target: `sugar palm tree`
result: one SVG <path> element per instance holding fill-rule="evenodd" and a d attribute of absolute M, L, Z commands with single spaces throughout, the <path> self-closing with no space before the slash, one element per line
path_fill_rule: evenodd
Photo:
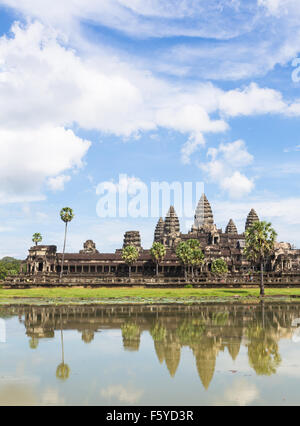
<path fill-rule="evenodd" d="M 158 276 L 158 270 L 159 264 L 164 258 L 166 254 L 166 249 L 164 245 L 158 242 L 154 242 L 150 251 L 152 257 L 155 261 L 156 263 L 156 276 Z"/>
<path fill-rule="evenodd" d="M 68 207 L 64 207 L 60 212 L 60 216 L 62 220 L 65 224 L 65 229 L 64 242 L 63 251 L 61 268 L 60 275 L 60 280 L 61 280 L 63 272 L 64 261 L 65 249 L 66 245 L 67 227 L 68 223 L 71 222 L 74 217 L 74 214 L 72 209 Z"/>
<path fill-rule="evenodd" d="M 32 240 L 35 244 L 37 247 L 38 243 L 42 242 L 42 235 L 39 233 L 34 233 L 32 239 Z"/>
<path fill-rule="evenodd" d="M 260 263 L 260 294 L 263 298 L 264 294 L 264 265 L 269 256 L 273 253 L 276 239 L 277 235 L 275 231 L 272 227 L 271 223 L 263 221 L 257 221 L 252 224 L 245 232 L 245 246 L 244 253 L 249 260 L 256 263 Z"/>
<path fill-rule="evenodd" d="M 139 256 L 139 252 L 137 248 L 134 246 L 131 245 L 124 247 L 122 251 L 122 258 L 129 267 L 129 278 L 131 275 L 131 268 L 133 263 L 136 262 Z"/>

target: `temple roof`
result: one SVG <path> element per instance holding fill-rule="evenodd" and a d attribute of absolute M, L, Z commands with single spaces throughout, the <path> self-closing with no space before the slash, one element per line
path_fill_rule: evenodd
<path fill-rule="evenodd" d="M 161 216 L 156 226 L 154 236 L 154 241 L 159 241 L 163 234 L 164 230 L 164 225 L 165 225 L 163 220 Z"/>
<path fill-rule="evenodd" d="M 202 194 L 196 209 L 195 215 L 194 228 L 198 229 L 204 226 L 210 225 L 209 226 L 215 225 L 214 224 L 214 222 L 212 210 L 209 202 L 205 194 Z"/>
<path fill-rule="evenodd" d="M 253 209 L 252 208 L 247 217 L 245 228 L 245 230 L 246 230 L 254 224 L 252 223 L 259 221 L 259 218 L 255 210 Z"/>
<path fill-rule="evenodd" d="M 178 233 L 180 232 L 180 225 L 178 217 L 175 211 L 174 206 L 170 206 L 169 210 L 165 219 L 164 226 L 164 230 L 166 234 L 175 232 Z"/>
<path fill-rule="evenodd" d="M 235 224 L 232 219 L 230 219 L 226 228 L 225 233 L 228 234 L 238 234 L 237 228 Z"/>
<path fill-rule="evenodd" d="M 141 247 L 141 241 L 140 232 L 138 231 L 128 231 L 124 233 L 123 248 L 124 248 L 130 245 L 137 247 Z"/>

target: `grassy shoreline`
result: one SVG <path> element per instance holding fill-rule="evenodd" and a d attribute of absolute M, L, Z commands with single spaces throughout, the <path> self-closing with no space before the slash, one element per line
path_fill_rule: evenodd
<path fill-rule="evenodd" d="M 201 289 L 173 289 L 169 288 L 163 289 L 125 288 L 49 288 L 31 288 L 29 289 L 0 289 L 0 305 L 12 303 L 21 299 L 25 302 L 30 302 L 34 299 L 54 304 L 63 302 L 66 303 L 70 302 L 75 303 L 84 301 L 88 303 L 104 303 L 117 301 L 119 303 L 177 303 L 224 300 L 224 301 L 245 300 L 259 301 L 259 288 L 241 289 L 235 288 Z M 296 301 L 300 296 L 300 288 L 273 288 L 266 290 L 266 300 L 273 298 L 288 299 Z"/>

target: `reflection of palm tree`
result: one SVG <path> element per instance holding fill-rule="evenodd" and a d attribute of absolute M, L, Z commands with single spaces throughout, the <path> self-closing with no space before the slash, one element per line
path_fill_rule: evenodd
<path fill-rule="evenodd" d="M 151 327 L 150 332 L 150 333 L 154 341 L 164 341 L 166 337 L 167 333 L 167 331 L 165 327 L 158 321 Z"/>
<path fill-rule="evenodd" d="M 60 315 L 61 331 L 61 338 L 62 356 L 62 361 L 58 366 L 56 370 L 56 377 L 61 380 L 65 380 L 69 378 L 70 373 L 70 369 L 68 365 L 64 363 L 64 348 L 63 337 L 62 322 L 62 318 Z"/>
<path fill-rule="evenodd" d="M 69 366 L 67 364 L 61 363 L 57 368 L 56 373 L 56 377 L 61 380 L 65 380 L 69 378 L 70 370 Z"/>
<path fill-rule="evenodd" d="M 36 337 L 32 337 L 29 341 L 29 345 L 31 349 L 35 349 L 37 348 L 39 343 L 39 339 Z"/>
<path fill-rule="evenodd" d="M 140 340 L 140 328 L 137 324 L 131 323 L 124 323 L 121 327 L 122 332 L 123 344 L 124 350 L 138 351 L 139 350 Z"/>
<path fill-rule="evenodd" d="M 82 340 L 87 344 L 92 342 L 94 338 L 94 331 L 92 330 L 83 330 L 82 333 Z"/>
<path fill-rule="evenodd" d="M 278 349 L 278 345 L 276 341 L 272 335 L 271 335 L 270 331 L 258 325 L 255 325 L 248 328 L 247 332 L 247 336 L 249 340 L 248 347 L 248 352 L 249 364 L 255 371 L 259 375 L 270 375 L 275 374 L 277 369 L 281 362 L 281 358 Z"/>
<path fill-rule="evenodd" d="M 187 318 L 189 319 L 184 320 L 178 328 L 177 331 L 177 335 L 182 346 L 183 345 L 192 345 L 200 339 L 204 333 L 206 329 L 206 328 L 201 319 L 193 319 Z"/>

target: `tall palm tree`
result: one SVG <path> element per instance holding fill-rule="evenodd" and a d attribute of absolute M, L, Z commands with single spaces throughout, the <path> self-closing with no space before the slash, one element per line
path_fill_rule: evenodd
<path fill-rule="evenodd" d="M 137 248 L 134 246 L 131 245 L 124 247 L 122 251 L 122 258 L 129 267 L 129 278 L 131 275 L 131 268 L 133 263 L 136 262 L 139 256 L 139 252 Z"/>
<path fill-rule="evenodd" d="M 164 258 L 166 254 L 166 249 L 164 245 L 158 242 L 154 242 L 150 251 L 152 257 L 155 261 L 156 263 L 156 276 L 158 276 L 158 268 L 159 264 Z"/>
<path fill-rule="evenodd" d="M 65 249 L 66 245 L 67 227 L 68 223 L 71 222 L 74 217 L 74 214 L 72 209 L 68 207 L 64 207 L 60 212 L 60 216 L 62 220 L 65 224 L 65 230 L 64 241 L 63 252 L 61 268 L 60 275 L 60 280 L 61 280 L 63 272 L 64 261 Z"/>
<path fill-rule="evenodd" d="M 276 239 L 277 235 L 275 231 L 272 227 L 271 223 L 263 221 L 257 221 L 252 224 L 245 232 L 245 246 L 244 253 L 249 260 L 256 263 L 260 263 L 260 296 L 264 297 L 264 265 L 269 256 L 273 253 Z"/>
<path fill-rule="evenodd" d="M 42 242 L 42 235 L 39 233 L 34 233 L 32 239 L 32 240 L 35 244 L 37 247 L 38 243 Z"/>

